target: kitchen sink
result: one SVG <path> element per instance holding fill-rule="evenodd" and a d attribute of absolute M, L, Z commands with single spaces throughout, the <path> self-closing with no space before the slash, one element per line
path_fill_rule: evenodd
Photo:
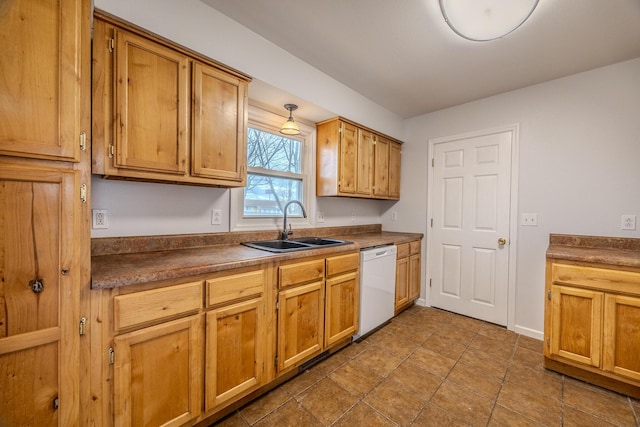
<path fill-rule="evenodd" d="M 248 242 L 242 242 L 243 245 L 257 249 L 279 253 L 315 249 L 323 247 L 329 247 L 349 244 L 352 242 L 336 239 L 331 239 L 316 237 L 305 237 L 286 240 L 271 240 Z"/>

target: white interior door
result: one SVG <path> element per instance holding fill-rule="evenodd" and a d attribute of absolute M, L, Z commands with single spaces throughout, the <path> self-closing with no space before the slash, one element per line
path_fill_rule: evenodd
<path fill-rule="evenodd" d="M 431 197 L 432 209 L 432 220 L 430 245 L 431 287 L 431 305 L 440 308 L 501 325 L 507 325 L 508 312 L 509 268 L 509 237 L 510 225 L 512 150 L 513 129 L 444 141 L 433 145 L 433 177 Z"/>

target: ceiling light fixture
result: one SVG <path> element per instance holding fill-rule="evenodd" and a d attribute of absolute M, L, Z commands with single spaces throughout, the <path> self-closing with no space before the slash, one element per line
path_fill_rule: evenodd
<path fill-rule="evenodd" d="M 533 12 L 537 5 L 539 0 L 439 0 L 440 7 L 443 17 L 451 29 L 460 36 L 471 41 L 489 41 L 504 37 L 523 24 Z"/>
<path fill-rule="evenodd" d="M 292 116 L 292 112 L 298 108 L 298 106 L 294 104 L 285 104 L 283 107 L 289 111 L 289 116 L 286 122 L 281 126 L 280 133 L 287 135 L 299 135 L 300 131 L 298 126 L 294 120 Z"/>

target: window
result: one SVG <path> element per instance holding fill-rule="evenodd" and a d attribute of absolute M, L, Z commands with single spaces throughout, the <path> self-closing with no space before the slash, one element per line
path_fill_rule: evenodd
<path fill-rule="evenodd" d="M 302 133 L 293 137 L 280 134 L 279 130 L 286 116 L 268 111 L 260 105 L 250 103 L 248 114 L 247 139 L 247 185 L 243 188 L 235 188 L 230 190 L 230 231 L 279 229 L 283 227 L 283 207 L 291 200 L 297 200 L 303 203 L 308 218 L 303 218 L 301 208 L 296 204 L 289 205 L 288 220 L 295 228 L 302 228 L 311 226 L 315 217 L 315 199 L 313 191 L 315 187 L 315 163 L 313 155 L 315 148 L 315 127 L 296 119 Z"/>
<path fill-rule="evenodd" d="M 304 202 L 304 176 L 302 172 L 302 141 L 290 137 L 249 126 L 247 130 L 247 184 L 244 190 L 244 203 L 243 214 L 246 217 L 282 216 L 285 205 L 291 200 L 296 200 Z M 289 207 L 288 214 L 292 216 L 301 216 L 302 212 L 299 206 L 295 204 Z"/>

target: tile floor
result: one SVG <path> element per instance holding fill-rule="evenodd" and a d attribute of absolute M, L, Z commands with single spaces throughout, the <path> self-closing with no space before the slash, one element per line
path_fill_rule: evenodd
<path fill-rule="evenodd" d="M 393 319 L 390 323 L 361 342 L 352 344 L 215 424 L 222 427 L 253 426 L 504 426 L 640 426 L 640 401 L 545 370 L 542 366 L 542 342 L 516 334 L 498 326 L 436 309 L 414 306 Z"/>

